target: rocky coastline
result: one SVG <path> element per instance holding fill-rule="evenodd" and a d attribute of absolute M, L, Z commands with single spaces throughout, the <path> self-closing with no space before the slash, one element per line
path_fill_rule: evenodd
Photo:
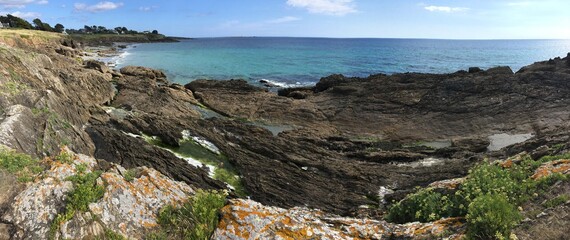
<path fill-rule="evenodd" d="M 502 162 L 524 152 L 533 159 L 567 153 L 570 148 L 570 56 L 532 64 L 514 73 L 508 66 L 483 70 L 474 68 L 449 74 L 408 73 L 357 78 L 334 75 L 322 78 L 314 87 L 283 89 L 276 93 L 240 80 L 217 81 L 199 80 L 183 85 L 169 82 L 164 73 L 158 70 L 131 66 L 116 70 L 99 61 L 82 59 L 85 44 L 55 34 L 47 38 L 23 38 L 17 35 L 0 38 L 0 144 L 6 156 L 21 153 L 38 160 L 39 170 L 0 168 L 0 190 L 7 193 L 0 197 L 0 239 L 93 239 L 101 236 L 107 240 L 109 231 L 127 239 L 148 239 L 159 226 L 159 211 L 169 205 L 180 206 L 201 189 L 226 191 L 229 199 L 221 211 L 213 239 L 257 239 L 261 238 L 306 239 L 371 239 L 392 238 L 399 239 L 460 238 L 466 231 L 465 218 L 444 218 L 425 223 L 389 223 L 384 220 L 388 207 L 420 187 L 447 186 L 448 180 L 464 178 L 474 166 L 489 160 Z M 70 212 L 69 197 L 79 186 L 69 177 L 86 175 L 97 172 L 93 186 L 101 186 L 101 197 L 93 200 L 83 209 Z M 552 223 L 553 214 L 568 215 L 568 202 L 545 210 L 538 208 L 530 200 L 525 207 L 545 214 L 528 219 L 515 233 L 522 239 L 532 239 L 539 235 L 532 230 Z M 568 190 L 568 181 L 563 181 L 546 192 L 554 194 Z M 492 136 L 505 134 L 503 146 Z M 528 136 L 517 142 L 516 133 Z M 498 149 L 489 149 L 492 144 L 499 145 Z M 557 224 L 569 223 L 566 218 Z"/>

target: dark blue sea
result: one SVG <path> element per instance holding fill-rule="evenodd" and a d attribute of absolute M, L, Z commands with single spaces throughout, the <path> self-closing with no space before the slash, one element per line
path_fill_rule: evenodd
<path fill-rule="evenodd" d="M 509 66 L 515 71 L 526 65 L 560 56 L 565 57 L 570 50 L 570 40 L 439 40 L 417 39 L 346 39 L 312 38 L 236 37 L 234 38 L 203 38 L 187 40 L 177 43 L 163 43 L 141 44 L 130 46 L 117 60 L 117 66 L 138 65 L 164 70 L 172 81 L 184 84 L 196 79 L 245 79 L 254 83 L 263 79 L 289 86 L 314 84 L 322 77 L 337 73 L 349 76 L 365 77 L 371 74 L 383 73 L 388 74 L 407 72 L 438 73 L 448 73 L 476 66 L 484 69 L 497 66 Z"/>

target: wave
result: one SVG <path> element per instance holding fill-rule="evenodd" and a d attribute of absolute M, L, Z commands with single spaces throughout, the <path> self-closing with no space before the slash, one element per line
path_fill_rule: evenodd
<path fill-rule="evenodd" d="M 115 68 L 119 66 L 124 64 L 127 57 L 131 55 L 131 54 L 130 50 L 136 47 L 138 45 L 136 44 L 130 44 L 132 45 L 127 45 L 127 47 L 121 50 L 118 50 L 119 54 L 109 59 L 108 64 L 111 67 Z"/>
<path fill-rule="evenodd" d="M 262 79 L 258 81 L 260 82 L 259 83 L 267 87 L 274 88 L 288 88 L 301 87 L 309 85 L 310 84 L 303 84 L 299 82 L 291 83 L 287 83 L 278 81 L 276 80 Z"/>

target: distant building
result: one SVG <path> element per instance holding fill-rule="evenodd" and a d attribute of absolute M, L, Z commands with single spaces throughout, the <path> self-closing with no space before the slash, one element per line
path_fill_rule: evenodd
<path fill-rule="evenodd" d="M 0 28 L 10 28 L 10 24 L 8 23 L 0 23 Z"/>

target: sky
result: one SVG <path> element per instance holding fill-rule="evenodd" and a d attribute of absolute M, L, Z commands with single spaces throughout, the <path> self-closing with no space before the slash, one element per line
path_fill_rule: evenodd
<path fill-rule="evenodd" d="M 11 14 L 22 17 L 30 21 L 36 17 L 53 25 L 60 22 L 67 28 L 81 28 L 85 25 L 99 25 L 111 28 L 122 26 L 140 31 L 147 30 L 156 30 L 169 36 L 196 37 L 252 36 L 327 37 L 348 38 L 425 38 L 448 39 L 570 39 L 570 0 L 119 0 L 115 1 L 69 0 L 0 0 L 0 15 Z"/>

